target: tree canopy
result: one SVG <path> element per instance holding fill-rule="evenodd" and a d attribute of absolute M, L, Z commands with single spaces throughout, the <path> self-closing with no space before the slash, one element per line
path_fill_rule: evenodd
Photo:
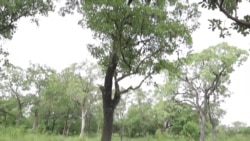
<path fill-rule="evenodd" d="M 212 108 L 215 113 L 214 106 L 218 107 L 222 101 L 227 96 L 231 94 L 228 89 L 228 85 L 230 82 L 230 74 L 234 71 L 235 65 L 240 65 L 247 60 L 248 56 L 248 52 L 233 46 L 230 46 L 226 43 L 222 43 L 215 46 L 212 46 L 206 49 L 199 53 L 194 53 L 189 55 L 188 57 L 181 60 L 180 71 L 176 76 L 170 76 L 171 79 L 167 82 L 168 91 L 173 94 L 174 99 L 182 103 L 187 103 L 196 110 L 199 119 L 200 125 L 200 131 L 201 135 L 200 137 L 200 141 L 204 141 L 205 137 L 205 129 L 206 121 L 207 117 L 212 115 L 209 112 Z M 215 116 L 213 118 L 209 117 L 213 121 Z M 216 125 L 214 122 L 214 126 Z"/>
<path fill-rule="evenodd" d="M 129 91 L 137 89 L 142 85 L 145 80 L 149 78 L 154 74 L 159 72 L 163 64 L 165 64 L 165 68 L 172 68 L 171 64 L 168 60 L 168 56 L 182 47 L 190 47 L 192 43 L 191 32 L 195 30 L 198 26 L 197 19 L 199 16 L 198 8 L 196 4 L 176 0 L 172 1 L 143 1 L 133 0 L 126 3 L 124 0 L 112 1 L 95 0 L 97 1 L 83 1 L 80 6 L 84 12 L 84 18 L 82 22 L 86 27 L 91 29 L 94 33 L 94 37 L 100 41 L 100 45 L 89 45 L 88 48 L 92 55 L 99 61 L 105 72 L 105 77 L 104 84 L 100 88 L 103 96 L 104 122 L 102 137 L 102 141 L 110 141 L 112 132 L 113 120 L 113 114 L 117 104 L 118 104 L 121 96 L 120 95 Z M 141 81 L 137 84 L 134 84 L 124 89 L 120 89 L 120 82 L 128 77 L 134 76 L 138 75 L 142 77 Z M 112 90 L 114 83 L 114 94 Z"/>
<path fill-rule="evenodd" d="M 21 18 L 26 17 L 33 17 L 32 20 L 33 21 L 37 23 L 38 19 L 36 16 L 38 14 L 47 16 L 49 11 L 51 11 L 54 9 L 53 0 L 45 0 L 47 1 L 41 0 L 10 0 L 1 0 L 0 3 L 0 39 L 3 38 L 11 39 L 17 28 L 17 23 Z"/>

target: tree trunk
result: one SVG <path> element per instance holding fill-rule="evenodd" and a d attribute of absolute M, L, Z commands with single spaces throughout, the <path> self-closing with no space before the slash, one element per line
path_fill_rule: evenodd
<path fill-rule="evenodd" d="M 100 86 L 100 90 L 102 91 L 103 109 L 104 121 L 102 132 L 101 141 L 111 141 L 112 135 L 113 123 L 114 111 L 116 107 L 119 102 L 120 98 L 120 92 L 118 82 L 115 75 L 116 69 L 118 62 L 118 58 L 116 53 L 115 48 L 114 48 L 113 52 L 110 52 L 109 64 L 107 68 L 106 75 L 105 74 L 104 86 Z M 113 79 L 115 79 L 115 91 L 113 96 L 112 88 L 113 84 Z"/>
<path fill-rule="evenodd" d="M 123 134 L 124 128 L 122 123 L 121 121 L 120 128 L 120 141 L 124 140 L 123 139 Z"/>
<path fill-rule="evenodd" d="M 19 126 L 22 118 L 22 105 L 20 100 L 18 96 L 15 97 L 17 97 L 18 109 L 18 114 L 16 120 L 16 126 Z"/>
<path fill-rule="evenodd" d="M 217 131 L 216 127 L 213 126 L 212 129 L 212 137 L 213 141 L 217 141 Z"/>
<path fill-rule="evenodd" d="M 206 117 L 205 116 L 201 111 L 199 116 L 200 128 L 200 141 L 205 141 L 205 137 L 206 123 Z"/>
<path fill-rule="evenodd" d="M 212 126 L 212 137 L 213 141 L 217 141 L 217 125 L 218 125 L 216 121 L 216 119 L 212 118 L 211 111 L 209 111 L 209 119 Z M 210 108 L 210 110 L 211 110 L 211 109 Z"/>
<path fill-rule="evenodd" d="M 34 132 L 36 130 L 38 122 L 38 110 L 35 110 L 34 114 L 34 118 L 32 126 L 32 132 Z"/>
<path fill-rule="evenodd" d="M 114 109 L 112 107 L 108 106 L 103 106 L 104 116 L 104 123 L 102 131 L 102 134 L 101 141 L 111 141 L 113 126 L 113 125 Z"/>
<path fill-rule="evenodd" d="M 65 117 L 65 119 L 63 131 L 63 135 L 67 136 L 67 132 L 69 125 L 68 126 L 69 114 L 69 109 Z"/>
<path fill-rule="evenodd" d="M 82 106 L 81 113 L 82 111 L 81 122 L 81 126 L 80 137 L 83 137 L 84 136 L 85 122 L 86 115 L 87 111 L 84 106 L 83 108 Z"/>
<path fill-rule="evenodd" d="M 56 125 L 56 118 L 57 117 L 53 116 L 52 126 L 51 129 L 52 134 L 53 133 Z"/>

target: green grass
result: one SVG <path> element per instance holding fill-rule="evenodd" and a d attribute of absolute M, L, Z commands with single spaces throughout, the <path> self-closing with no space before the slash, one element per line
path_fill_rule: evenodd
<path fill-rule="evenodd" d="M 100 137 L 87 137 L 83 138 L 77 137 L 68 137 L 57 135 L 33 134 L 29 133 L 25 133 L 25 134 L 18 136 L 14 136 L 10 134 L 9 135 L 5 135 L 1 134 L 0 136 L 0 140 L 3 141 L 99 141 L 100 139 Z M 181 138 L 183 137 L 176 138 L 178 137 L 173 137 L 159 138 L 153 137 L 149 136 L 151 137 L 130 138 L 123 138 L 123 141 L 192 141 L 192 140 Z M 241 135 L 237 135 L 233 137 L 220 137 L 219 135 L 218 141 L 249 141 L 249 137 L 245 137 Z M 116 136 L 115 136 L 111 139 L 114 141 L 120 141 L 120 138 Z M 209 137 L 207 140 L 208 141 L 212 141 Z"/>
<path fill-rule="evenodd" d="M 0 141 L 100 141 L 100 135 L 91 136 L 87 137 L 81 138 L 78 136 L 73 136 L 67 137 L 59 135 L 40 134 L 36 133 L 32 133 L 28 131 L 26 131 L 21 128 L 17 129 L 13 127 L 13 128 L 0 129 Z M 159 134 L 153 137 L 153 136 L 142 137 L 134 138 L 129 138 L 125 137 L 124 136 L 123 141 L 193 141 L 193 140 L 181 137 L 172 136 L 166 133 L 167 134 Z M 249 141 L 250 135 L 245 135 L 239 134 L 228 136 L 224 133 L 220 133 L 218 136 L 218 141 Z M 115 134 L 114 133 L 112 140 L 113 141 L 120 141 L 119 135 Z M 207 134 L 207 140 L 205 141 L 212 141 L 211 136 Z"/>

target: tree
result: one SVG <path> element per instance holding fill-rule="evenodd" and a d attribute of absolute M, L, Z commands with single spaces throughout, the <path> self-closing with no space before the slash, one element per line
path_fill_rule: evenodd
<path fill-rule="evenodd" d="M 69 123 L 70 120 L 73 120 L 72 117 L 74 110 L 72 109 L 76 109 L 73 104 L 66 92 L 66 88 L 65 81 L 63 80 L 61 75 L 55 71 L 53 71 L 46 80 L 45 85 L 46 89 L 43 92 L 42 99 L 40 103 L 42 107 L 42 109 L 40 109 L 41 115 L 43 120 L 43 124 L 42 129 L 43 130 L 47 132 L 51 132 L 60 133 L 64 135 L 68 135 L 69 131 L 70 124 Z"/>
<path fill-rule="evenodd" d="M 229 27 L 221 25 L 223 24 L 222 20 L 218 19 L 211 19 L 209 20 L 211 28 L 214 31 L 216 29 L 220 30 L 221 33 L 220 34 L 221 37 L 225 37 L 226 35 L 230 35 L 229 31 L 227 30 L 231 29 L 235 30 L 245 36 L 249 34 L 250 32 L 250 17 L 249 13 L 244 13 L 243 7 L 242 9 L 241 7 L 242 5 L 246 5 L 249 1 L 245 0 L 204 0 L 198 3 L 204 8 L 206 8 L 210 10 L 218 10 L 222 13 L 229 19 L 232 21 L 232 22 Z M 242 14 L 246 14 L 244 15 L 238 15 L 238 13 Z M 237 10 L 241 10 L 240 12 Z"/>
<path fill-rule="evenodd" d="M 49 11 L 51 11 L 54 9 L 53 2 L 52 0 L 45 0 L 47 1 L 41 0 L 36 0 L 38 1 L 30 0 L 5 0 L 1 0 L 0 3 L 0 29 L 0 40 L 3 38 L 11 39 L 17 27 L 17 23 L 21 18 L 26 17 L 33 17 L 32 20 L 32 21 L 37 22 L 38 19 L 35 16 L 38 14 L 47 16 Z"/>
<path fill-rule="evenodd" d="M 199 129 L 198 118 L 197 118 L 195 110 L 189 105 L 185 103 L 181 103 L 177 102 L 171 98 L 173 96 L 167 91 L 169 90 L 168 86 L 162 85 L 156 89 L 156 92 L 157 100 L 159 100 L 154 107 L 153 113 L 154 117 L 158 124 L 160 128 L 163 128 L 160 130 L 165 132 L 166 128 L 168 132 L 168 133 L 179 136 L 180 135 L 185 136 L 185 137 L 190 139 L 197 140 L 199 137 Z"/>
<path fill-rule="evenodd" d="M 14 115 L 16 115 L 16 126 L 19 126 L 21 121 L 23 117 L 23 111 L 28 102 L 25 96 L 25 90 L 26 92 L 29 88 L 27 84 L 25 71 L 21 68 L 20 67 L 9 64 L 7 68 L 6 66 L 7 79 L 3 81 L 3 91 L 8 94 L 9 99 L 11 99 L 15 100 L 16 104 L 16 105 L 15 109 L 11 109 L 14 110 Z M 15 112 L 16 111 L 18 112 Z"/>
<path fill-rule="evenodd" d="M 97 88 L 94 84 L 94 81 L 98 81 L 98 77 L 101 77 L 100 71 L 98 70 L 97 66 L 92 63 L 87 63 L 87 61 L 86 61 L 79 64 L 73 64 L 68 68 L 64 69 L 62 73 L 62 76 L 66 83 L 66 86 L 65 84 L 67 94 L 80 109 L 81 111 L 81 129 L 80 136 L 82 137 L 84 136 L 85 122 L 88 109 L 91 109 L 91 105 L 96 102 L 97 102 L 98 98 L 98 95 Z"/>
<path fill-rule="evenodd" d="M 102 131 L 101 141 L 110 141 L 112 133 L 114 111 L 120 99 L 121 95 L 131 90 L 138 89 L 146 80 L 159 71 L 163 63 L 166 67 L 171 68 L 171 63 L 167 60 L 167 56 L 172 54 L 182 46 L 190 46 L 192 42 L 190 31 L 191 32 L 197 28 L 198 24 L 196 20 L 199 16 L 196 4 L 191 4 L 177 0 L 171 1 L 164 0 L 155 2 L 151 1 L 146 2 L 144 1 L 133 0 L 128 3 L 124 0 L 112 1 L 105 1 L 101 0 L 93 1 L 80 1 L 67 1 L 66 7 L 61 10 L 70 13 L 70 9 L 73 9 L 77 7 L 84 12 L 84 18 L 80 23 L 84 26 L 91 29 L 94 33 L 94 37 L 100 41 L 100 45 L 89 45 L 88 48 L 92 55 L 97 58 L 105 73 L 105 77 L 104 84 L 99 87 L 102 93 L 103 103 L 104 125 Z M 134 84 L 124 89 L 120 89 L 120 85 L 123 79 L 138 75 L 141 79 L 138 84 Z"/>
<path fill-rule="evenodd" d="M 211 99 L 212 103 L 208 101 L 208 108 L 209 106 L 208 113 L 208 117 L 210 124 L 211 122 L 212 128 L 212 137 L 213 141 L 217 141 L 217 128 L 219 124 L 220 120 L 221 116 L 222 117 L 226 114 L 226 110 L 225 112 L 224 110 L 220 108 L 220 104 L 223 100 L 224 99 L 220 100 L 219 98 L 221 97 L 219 95 L 223 93 L 221 93 L 219 94 L 215 92 L 213 95 L 213 99 Z"/>
<path fill-rule="evenodd" d="M 27 73 L 27 80 L 29 84 L 29 86 L 33 88 L 33 91 L 30 92 L 30 97 L 31 97 L 30 101 L 30 105 L 32 105 L 31 112 L 34 114 L 32 126 L 32 131 L 34 131 L 37 129 L 39 114 L 39 110 L 41 105 L 42 95 L 46 88 L 46 80 L 52 72 L 54 71 L 46 66 L 42 66 L 38 64 L 30 64 L 29 69 L 28 67 L 26 71 Z"/>
<path fill-rule="evenodd" d="M 239 132 L 240 130 L 240 128 L 246 127 L 247 124 L 243 122 L 239 121 L 235 121 L 231 124 L 233 125 L 233 129 L 237 131 L 235 132 Z"/>
<path fill-rule="evenodd" d="M 226 43 L 222 43 L 215 46 L 212 46 L 206 49 L 199 53 L 195 53 L 190 55 L 186 58 L 181 61 L 180 71 L 177 76 L 172 76 L 175 78 L 169 80 L 169 89 L 172 89 L 174 94 L 174 99 L 180 102 L 186 103 L 193 107 L 196 110 L 199 121 L 200 127 L 200 141 L 204 141 L 205 139 L 206 118 L 208 117 L 208 113 L 211 107 L 213 110 L 212 102 L 213 104 L 213 97 L 216 97 L 216 99 L 225 98 L 228 94 L 228 89 L 227 84 L 230 83 L 230 75 L 234 70 L 234 65 L 240 65 L 247 60 L 248 55 L 247 51 L 238 48 L 233 46 L 230 46 Z"/>
<path fill-rule="evenodd" d="M 125 124 L 128 134 L 130 137 L 141 136 L 145 136 L 148 134 L 149 134 L 153 135 L 155 132 L 157 128 L 157 125 L 156 127 L 153 120 L 153 116 L 152 99 L 148 97 L 149 93 L 140 89 L 138 89 L 135 93 L 135 99 L 132 101 L 134 101 L 128 109 L 127 114 L 125 120 Z"/>

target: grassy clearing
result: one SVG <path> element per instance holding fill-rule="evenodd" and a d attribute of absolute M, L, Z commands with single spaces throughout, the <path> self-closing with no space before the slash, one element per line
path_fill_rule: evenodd
<path fill-rule="evenodd" d="M 0 141 L 100 141 L 100 135 L 91 136 L 87 137 L 81 138 L 77 136 L 73 136 L 67 137 L 59 135 L 40 134 L 36 133 L 32 133 L 28 131 L 26 131 L 21 128 L 8 128 L 4 129 L 0 129 Z M 168 134 L 159 135 L 159 134 L 155 136 L 142 137 L 138 138 L 131 138 L 123 137 L 123 141 L 194 141 L 194 140 L 181 137 L 172 136 Z M 218 136 L 218 141 L 249 141 L 250 135 L 245 135 L 239 134 L 231 135 L 229 136 L 221 132 Z M 116 134 L 114 134 L 112 140 L 113 141 L 121 141 L 120 137 Z M 211 137 L 209 134 L 206 141 L 212 141 Z"/>
<path fill-rule="evenodd" d="M 19 136 L 5 135 L 0 135 L 0 140 L 3 141 L 100 141 L 100 137 L 96 136 L 97 137 L 87 137 L 83 138 L 77 137 L 67 137 L 58 135 L 54 135 L 36 134 L 27 133 Z M 164 138 L 150 137 L 142 137 L 140 138 L 123 138 L 123 141 L 193 141 L 189 139 L 185 139 L 181 137 L 168 137 Z M 219 136 L 218 141 L 249 141 L 249 137 L 245 137 L 241 135 L 237 135 L 233 137 L 223 137 Z M 120 139 L 118 136 L 114 136 L 112 140 L 115 141 L 120 141 Z M 207 140 L 208 141 L 212 141 L 209 137 Z"/>

